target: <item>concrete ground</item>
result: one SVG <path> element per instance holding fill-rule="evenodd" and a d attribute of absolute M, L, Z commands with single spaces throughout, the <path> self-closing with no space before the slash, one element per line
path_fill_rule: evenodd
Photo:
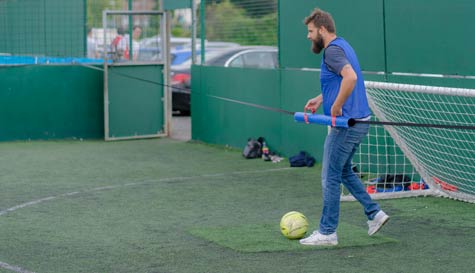
<path fill-rule="evenodd" d="M 187 141 L 191 140 L 191 116 L 173 116 L 172 118 L 171 131 L 170 138 L 178 140 Z"/>

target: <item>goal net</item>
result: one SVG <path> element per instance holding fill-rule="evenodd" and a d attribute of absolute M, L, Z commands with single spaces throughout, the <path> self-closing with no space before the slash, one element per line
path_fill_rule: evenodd
<path fill-rule="evenodd" d="M 444 128 L 427 126 L 384 126 L 372 125 L 366 141 L 362 142 L 359 150 L 353 159 L 354 167 L 366 185 L 368 191 L 375 199 L 413 196 L 418 195 L 435 195 L 448 197 L 469 202 L 475 202 L 475 89 L 469 89 L 441 87 L 375 82 L 366 82 L 369 103 L 374 115 L 372 120 L 396 122 L 403 124 L 412 123 L 423 124 L 444 125 Z M 353 199 L 351 195 L 343 193 L 342 200 L 349 200 Z"/>

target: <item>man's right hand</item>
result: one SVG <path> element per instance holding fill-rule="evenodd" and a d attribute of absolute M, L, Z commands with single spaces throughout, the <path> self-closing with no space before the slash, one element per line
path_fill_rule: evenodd
<path fill-rule="evenodd" d="M 322 95 L 320 95 L 316 97 L 309 100 L 308 101 L 304 108 L 304 112 L 306 112 L 308 110 L 309 110 L 313 113 L 315 113 L 321 105 L 323 101 Z"/>

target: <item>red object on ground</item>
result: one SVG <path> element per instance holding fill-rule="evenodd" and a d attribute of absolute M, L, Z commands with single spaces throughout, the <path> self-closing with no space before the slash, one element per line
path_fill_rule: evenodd
<path fill-rule="evenodd" d="M 441 180 L 436 177 L 432 177 L 432 178 L 436 184 L 439 184 L 443 190 L 452 191 L 458 191 L 458 187 L 451 184 L 445 182 Z"/>
<path fill-rule="evenodd" d="M 368 194 L 373 194 L 377 192 L 376 187 L 377 186 L 371 185 L 369 186 L 368 187 L 367 185 L 366 190 Z"/>
<path fill-rule="evenodd" d="M 416 182 L 412 182 L 408 187 L 408 190 L 418 190 L 423 189 L 424 186 L 422 186 L 424 185 Z"/>

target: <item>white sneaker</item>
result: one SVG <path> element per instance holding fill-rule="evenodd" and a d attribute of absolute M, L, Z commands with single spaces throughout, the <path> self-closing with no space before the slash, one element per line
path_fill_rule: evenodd
<path fill-rule="evenodd" d="M 333 234 L 325 235 L 321 234 L 317 231 L 314 231 L 309 237 L 299 240 L 300 244 L 304 245 L 321 246 L 334 246 L 338 244 L 338 241 L 336 232 L 332 233 Z"/>
<path fill-rule="evenodd" d="M 389 220 L 389 216 L 381 210 L 375 215 L 375 216 L 373 220 L 371 220 L 367 221 L 369 229 L 368 230 L 368 235 L 371 236 L 379 231 L 384 224 Z"/>

